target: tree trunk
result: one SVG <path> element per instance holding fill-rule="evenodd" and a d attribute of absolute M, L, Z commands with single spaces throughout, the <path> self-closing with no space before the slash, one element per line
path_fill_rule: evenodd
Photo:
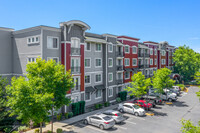
<path fill-rule="evenodd" d="M 53 133 L 53 105 L 52 107 L 52 120 L 51 124 L 52 122 L 51 129 L 52 133 Z"/>
<path fill-rule="evenodd" d="M 40 122 L 40 133 L 42 133 L 42 122 Z"/>

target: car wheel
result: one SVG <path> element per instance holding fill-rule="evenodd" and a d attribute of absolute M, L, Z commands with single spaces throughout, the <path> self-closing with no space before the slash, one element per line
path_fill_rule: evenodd
<path fill-rule="evenodd" d="M 118 110 L 122 113 L 124 112 L 123 109 Z"/>
<path fill-rule="evenodd" d="M 172 99 L 170 98 L 167 100 L 170 102 L 172 102 Z"/>
<path fill-rule="evenodd" d="M 139 113 L 137 112 L 134 113 L 135 116 L 139 116 Z"/>
<path fill-rule="evenodd" d="M 88 122 L 85 118 L 84 123 L 86 126 L 88 123 Z"/>
<path fill-rule="evenodd" d="M 101 130 L 104 130 L 104 126 L 102 124 L 99 126 Z"/>

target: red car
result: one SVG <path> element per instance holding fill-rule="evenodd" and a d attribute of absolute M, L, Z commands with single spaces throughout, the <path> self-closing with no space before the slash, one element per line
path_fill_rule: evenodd
<path fill-rule="evenodd" d="M 150 103 L 148 103 L 144 100 L 136 100 L 131 103 L 133 103 L 145 109 L 150 110 L 152 108 L 152 104 Z"/>

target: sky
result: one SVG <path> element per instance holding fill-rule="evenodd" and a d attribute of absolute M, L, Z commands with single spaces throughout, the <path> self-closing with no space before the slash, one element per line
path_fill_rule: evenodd
<path fill-rule="evenodd" d="M 32 27 L 40 25 L 44 25 L 56 27 L 59 27 L 59 23 L 62 22 L 72 20 L 80 20 L 88 24 L 91 28 L 88 32 L 96 33 L 101 34 L 107 33 L 117 35 L 125 35 L 133 37 L 140 38 L 140 42 L 147 41 L 156 41 L 154 42 L 167 41 L 171 45 L 177 46 L 186 45 L 198 52 L 200 52 L 200 0 L 0 0 L 0 27 L 4 27 L 13 28 L 16 30 Z"/>

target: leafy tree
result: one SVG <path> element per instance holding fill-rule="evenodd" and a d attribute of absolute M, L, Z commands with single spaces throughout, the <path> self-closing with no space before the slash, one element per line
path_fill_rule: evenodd
<path fill-rule="evenodd" d="M 175 63 L 174 69 L 175 67 L 175 72 L 179 73 L 179 74 L 184 77 L 183 78 L 184 81 L 188 81 L 192 79 L 194 74 L 196 74 L 194 73 L 200 69 L 200 54 L 195 52 L 195 51 L 189 48 L 188 46 L 184 45 L 185 46 L 181 46 L 175 51 L 173 59 Z"/>
<path fill-rule="evenodd" d="M 200 72 L 196 72 L 195 77 L 197 84 L 200 84 Z M 197 98 L 198 96 L 200 100 L 200 91 L 195 93 L 197 94 Z"/>
<path fill-rule="evenodd" d="M 17 78 L 13 77 L 10 85 L 6 88 L 9 95 L 8 98 L 8 107 L 10 107 L 11 116 L 16 115 L 17 115 L 17 118 L 22 120 L 22 122 L 27 123 L 31 121 L 35 123 L 40 123 L 40 132 L 42 133 L 42 124 L 46 119 L 48 115 L 53 106 L 56 109 L 60 108 L 64 105 L 68 105 L 71 101 L 66 97 L 66 93 L 73 85 L 72 78 L 69 71 L 65 73 L 65 69 L 63 65 L 59 64 L 52 60 L 45 62 L 47 61 L 40 59 L 42 58 L 38 58 L 36 62 L 30 63 L 27 64 L 27 67 L 26 72 L 27 70 L 26 79 L 25 77 L 21 77 Z"/>
<path fill-rule="evenodd" d="M 159 93 L 163 93 L 163 89 L 168 88 L 170 88 L 174 85 L 175 81 L 171 79 L 170 78 L 169 74 L 170 75 L 172 71 L 170 69 L 166 68 L 161 68 L 163 69 L 158 69 L 158 70 L 154 72 L 153 81 L 152 79 L 153 83 L 153 86 L 156 92 Z"/>
<path fill-rule="evenodd" d="M 199 121 L 197 126 L 194 125 L 190 120 L 186 120 L 182 119 L 181 121 L 182 125 L 181 131 L 183 132 L 181 133 L 200 133 L 200 121 Z"/>
<path fill-rule="evenodd" d="M 150 78 L 146 79 L 144 75 L 143 76 L 142 72 L 139 72 L 135 74 L 131 77 L 132 83 L 131 81 L 131 86 L 126 88 L 125 90 L 127 90 L 127 91 L 132 93 L 128 94 L 132 96 L 133 95 L 137 97 L 138 98 L 141 96 L 146 94 L 147 92 L 148 87 L 151 85 L 151 81 Z"/>
<path fill-rule="evenodd" d="M 14 123 L 14 119 L 10 118 L 9 115 L 8 110 L 7 112 L 8 108 L 6 106 L 6 94 L 7 96 L 5 88 L 8 83 L 7 78 L 2 78 L 0 75 L 0 131 L 4 131 L 5 128 L 11 128 L 13 123 Z"/>

